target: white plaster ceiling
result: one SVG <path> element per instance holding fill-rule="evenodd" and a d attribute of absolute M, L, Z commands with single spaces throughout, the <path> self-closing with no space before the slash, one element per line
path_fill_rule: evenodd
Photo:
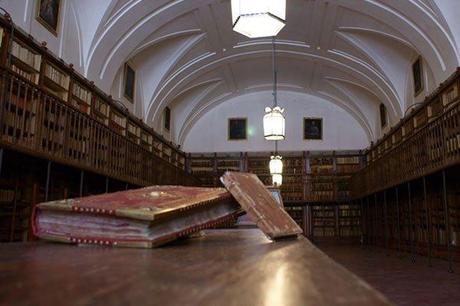
<path fill-rule="evenodd" d="M 271 39 L 252 40 L 232 31 L 230 0 L 70 0 L 79 24 L 79 46 L 85 75 L 107 91 L 111 90 L 126 60 L 135 66 L 142 85 L 137 93 L 137 103 L 141 103 L 142 117 L 159 130 L 164 106 L 174 107 L 175 125 L 179 126 L 172 138 L 176 143 L 183 139 L 189 129 L 202 115 L 230 98 L 250 92 L 264 91 L 272 87 L 271 62 Z M 424 97 L 413 98 L 410 74 L 411 64 L 418 55 L 422 54 L 426 67 L 426 94 L 451 74 L 459 64 L 458 46 L 460 31 L 457 17 L 449 11 L 459 6 L 459 0 L 287 0 L 287 24 L 277 37 L 277 49 L 280 89 L 289 91 L 301 92 L 320 97 L 339 106 L 350 114 L 362 126 L 370 141 L 380 136 L 377 112 L 379 103 L 386 104 L 391 124 L 397 122 L 408 106 Z"/>

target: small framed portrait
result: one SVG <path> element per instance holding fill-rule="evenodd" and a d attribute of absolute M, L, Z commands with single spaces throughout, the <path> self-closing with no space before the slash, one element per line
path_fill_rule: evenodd
<path fill-rule="evenodd" d="M 228 121 L 228 140 L 246 140 L 247 138 L 247 119 L 245 118 L 230 118 Z"/>
<path fill-rule="evenodd" d="M 135 90 L 135 70 L 127 63 L 125 64 L 124 77 L 124 95 L 132 104 L 134 100 Z"/>
<path fill-rule="evenodd" d="M 423 69 L 422 58 L 420 57 L 413 63 L 412 68 L 412 70 L 414 86 L 414 95 L 417 96 L 422 92 L 424 87 L 423 76 Z"/>
<path fill-rule="evenodd" d="M 387 124 L 387 112 L 386 108 L 384 104 L 380 104 L 379 111 L 380 109 L 380 120 L 381 126 L 382 128 L 386 126 Z"/>
<path fill-rule="evenodd" d="M 59 22 L 59 18 L 60 10 L 61 0 L 38 0 L 37 3 L 38 3 L 37 14 L 36 19 L 46 28 L 55 35 L 57 35 Z"/>
<path fill-rule="evenodd" d="M 322 140 L 322 134 L 323 128 L 322 124 L 323 122 L 322 118 L 304 118 L 304 127 L 303 125 L 304 131 L 304 140 Z"/>

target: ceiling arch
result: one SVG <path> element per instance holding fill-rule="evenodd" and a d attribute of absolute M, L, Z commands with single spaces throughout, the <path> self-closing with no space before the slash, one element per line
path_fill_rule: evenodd
<path fill-rule="evenodd" d="M 458 44 L 460 32 L 451 28 L 458 24 L 447 12 L 450 7 L 456 8 L 456 0 L 364 0 L 360 1 L 340 0 L 288 0 L 287 24 L 277 38 L 277 51 L 280 67 L 280 80 L 284 90 L 303 92 L 323 98 L 349 112 L 365 131 L 371 140 L 379 136 L 375 104 L 383 103 L 388 107 L 390 123 L 396 123 L 403 115 L 406 108 L 424 97 L 412 97 L 407 85 L 411 62 L 416 54 L 423 57 L 427 72 L 426 94 L 451 74 L 459 64 Z M 172 140 L 182 143 L 187 131 L 205 112 L 235 96 L 269 87 L 270 76 L 271 39 L 250 40 L 231 31 L 230 0 L 103 0 L 95 7 L 93 23 L 97 20 L 96 30 L 81 33 L 81 53 L 84 73 L 106 91 L 115 91 L 114 82 L 120 79 L 121 68 L 126 61 L 135 63 L 142 81 L 138 102 L 144 111 L 144 120 L 160 131 L 162 110 L 167 106 L 182 105 L 181 110 L 173 113 L 179 125 Z M 191 98 L 187 95 L 198 88 L 206 91 Z M 76 14 L 84 29 L 86 14 Z M 89 6 L 91 1 L 83 0 Z"/>

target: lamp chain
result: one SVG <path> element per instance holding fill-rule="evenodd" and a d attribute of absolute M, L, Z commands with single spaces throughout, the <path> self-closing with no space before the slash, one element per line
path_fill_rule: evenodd
<path fill-rule="evenodd" d="M 273 88 L 274 106 L 275 108 L 277 105 L 277 72 L 276 53 L 276 47 L 275 38 L 273 35 L 272 42 L 273 47 L 272 49 L 273 57 L 272 55 L 273 73 L 273 79 L 274 83 Z"/>
<path fill-rule="evenodd" d="M 272 44 L 273 48 L 272 49 L 272 53 L 273 75 L 273 79 L 274 83 L 273 87 L 274 107 L 278 106 L 277 105 L 277 77 L 276 48 L 275 36 L 273 36 L 272 39 Z M 275 156 L 279 155 L 278 154 L 278 140 L 275 140 Z"/>

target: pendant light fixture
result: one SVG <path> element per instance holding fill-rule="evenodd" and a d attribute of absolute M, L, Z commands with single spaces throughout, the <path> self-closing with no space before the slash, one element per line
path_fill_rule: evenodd
<path fill-rule="evenodd" d="M 275 174 L 273 175 L 272 176 L 272 182 L 273 186 L 278 187 L 282 185 L 282 182 L 283 178 L 281 174 Z"/>
<path fill-rule="evenodd" d="M 286 0 L 231 0 L 233 30 L 250 38 L 255 38 L 276 36 L 285 25 L 286 13 Z"/>
<path fill-rule="evenodd" d="M 277 77 L 276 54 L 276 49 L 275 39 L 274 36 L 272 41 L 273 47 L 273 60 L 272 58 L 273 66 L 273 78 L 274 82 L 273 87 L 273 99 L 274 99 L 272 108 L 268 107 L 265 108 L 265 114 L 263 120 L 264 136 L 266 140 L 284 140 L 285 136 L 285 126 L 284 109 L 278 106 L 277 95 Z"/>
<path fill-rule="evenodd" d="M 268 107 L 264 108 L 266 113 L 263 118 L 264 136 L 266 140 L 270 140 L 275 142 L 275 154 L 271 158 L 269 164 L 269 169 L 272 176 L 272 184 L 275 186 L 281 186 L 282 182 L 283 163 L 282 158 L 278 153 L 278 140 L 284 140 L 285 136 L 285 119 L 283 115 L 284 109 L 278 106 L 277 101 L 277 75 L 275 42 L 275 38 L 274 36 L 272 41 L 273 47 L 273 77 L 274 81 L 273 90 L 274 105 L 272 108 Z"/>

